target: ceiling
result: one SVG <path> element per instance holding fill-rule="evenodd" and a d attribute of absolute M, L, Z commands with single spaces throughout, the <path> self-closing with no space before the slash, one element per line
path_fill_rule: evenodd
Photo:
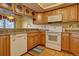
<path fill-rule="evenodd" d="M 63 7 L 74 4 L 75 3 L 24 3 L 22 4 L 36 12 L 44 12 L 52 10 Z"/>
<path fill-rule="evenodd" d="M 58 6 L 64 3 L 38 3 L 38 4 L 41 8 L 45 9 Z"/>

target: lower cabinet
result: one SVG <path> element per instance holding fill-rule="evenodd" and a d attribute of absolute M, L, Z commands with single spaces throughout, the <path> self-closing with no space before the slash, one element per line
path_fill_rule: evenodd
<path fill-rule="evenodd" d="M 27 38 L 27 46 L 28 44 L 27 49 L 29 50 L 33 48 L 34 46 L 34 40 L 32 36 L 30 37 L 29 35 Z"/>
<path fill-rule="evenodd" d="M 29 50 L 36 46 L 40 44 L 40 45 L 44 45 L 45 47 L 45 32 L 30 32 L 32 33 L 28 33 L 27 36 L 27 42 L 28 48 L 27 46 L 28 50 Z"/>
<path fill-rule="evenodd" d="M 46 36 L 45 32 L 40 32 L 40 39 L 39 37 L 40 42 L 39 40 L 40 45 L 41 45 L 45 46 L 45 42 Z"/>
<path fill-rule="evenodd" d="M 79 56 L 79 34 L 72 34 L 70 38 L 71 38 L 70 41 L 70 52 L 74 53 L 74 54 Z"/>
<path fill-rule="evenodd" d="M 24 33 L 22 34 L 18 34 L 14 35 L 16 34 L 8 35 L 0 35 L 0 56 L 11 56 L 9 55 L 16 56 L 21 55 L 26 52 L 28 51 L 26 50 L 29 50 L 36 46 L 40 44 L 40 45 L 44 45 L 45 47 L 45 32 L 29 32 L 31 33 L 24 34 Z"/>
<path fill-rule="evenodd" d="M 62 41 L 61 46 L 62 50 L 68 51 L 73 53 L 75 55 L 79 56 L 79 34 L 75 33 L 72 33 L 64 32 L 62 34 Z"/>
<path fill-rule="evenodd" d="M 28 48 L 27 46 L 28 50 L 29 50 L 38 45 L 39 43 L 39 32 L 31 32 L 30 34 L 30 31 L 27 35 L 27 42 Z"/>
<path fill-rule="evenodd" d="M 62 35 L 61 45 L 61 49 L 64 50 L 69 51 L 69 50 L 70 40 L 69 42 L 70 38 L 70 34 L 66 32 L 63 32 Z"/>
<path fill-rule="evenodd" d="M 10 36 L 8 35 L 0 35 L 0 56 L 10 56 Z"/>
<path fill-rule="evenodd" d="M 17 56 L 21 55 L 26 52 L 27 52 L 27 39 L 26 34 L 22 33 L 24 34 L 15 34 L 17 35 L 13 34 L 15 35 L 11 34 L 13 35 L 6 35 L 8 34 L 4 35 L 0 35 L 0 56 Z"/>

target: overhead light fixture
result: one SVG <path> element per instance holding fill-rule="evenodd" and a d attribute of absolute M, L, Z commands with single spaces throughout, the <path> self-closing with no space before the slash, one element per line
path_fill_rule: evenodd
<path fill-rule="evenodd" d="M 6 16 L 11 20 L 15 18 L 12 16 Z"/>

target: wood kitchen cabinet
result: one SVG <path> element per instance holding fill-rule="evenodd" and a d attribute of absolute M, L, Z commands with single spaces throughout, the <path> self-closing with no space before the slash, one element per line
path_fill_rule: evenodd
<path fill-rule="evenodd" d="M 31 16 L 32 18 L 32 10 L 26 7 L 24 7 L 24 14 L 27 16 Z"/>
<path fill-rule="evenodd" d="M 27 39 L 28 37 L 27 44 L 28 45 L 27 48 L 28 50 L 33 48 L 34 46 L 33 47 L 34 42 L 34 39 L 33 38 L 28 36 Z"/>
<path fill-rule="evenodd" d="M 35 15 L 33 21 L 34 24 L 47 24 L 48 22 L 47 14 L 45 13 L 35 13 Z"/>
<path fill-rule="evenodd" d="M 39 38 L 40 42 L 39 40 L 40 45 L 41 45 L 45 46 L 45 42 L 46 36 L 45 32 L 40 32 L 40 37 Z"/>
<path fill-rule="evenodd" d="M 39 35 L 38 34 L 40 33 L 36 32 L 29 32 L 27 35 L 27 42 L 28 48 L 27 46 L 28 50 L 29 50 L 38 45 L 39 43 Z"/>
<path fill-rule="evenodd" d="M 10 36 L 8 35 L 0 35 L 0 56 L 10 56 Z"/>
<path fill-rule="evenodd" d="M 79 20 L 79 3 L 77 4 L 78 6 L 78 12 L 76 13 L 78 13 L 77 17 L 78 15 L 78 22 Z"/>
<path fill-rule="evenodd" d="M 72 5 L 67 7 L 62 8 L 62 10 L 63 22 L 66 22 L 77 21 L 77 3 L 76 5 Z"/>
<path fill-rule="evenodd" d="M 69 44 L 70 46 L 70 34 L 66 32 L 63 32 L 62 34 L 61 45 L 61 49 L 64 50 L 69 51 L 69 46 L 70 48 Z"/>
<path fill-rule="evenodd" d="M 60 8 L 61 9 L 57 9 L 52 11 L 52 15 L 55 15 L 62 14 L 62 9 Z"/>
<path fill-rule="evenodd" d="M 74 54 L 79 56 L 79 34 L 71 34 L 70 41 L 70 52 L 74 53 Z"/>
<path fill-rule="evenodd" d="M 0 56 L 17 56 L 21 55 L 26 52 L 27 52 L 27 36 L 26 38 L 27 34 L 23 34 L 25 33 L 21 34 L 17 34 L 7 35 L 9 34 L 0 35 Z"/>
<path fill-rule="evenodd" d="M 40 44 L 41 45 L 45 46 L 45 32 L 29 32 L 27 35 L 27 40 L 28 50 L 29 50 L 36 46 Z"/>
<path fill-rule="evenodd" d="M 78 21 L 78 6 L 77 8 L 78 5 L 77 4 L 73 4 L 73 5 L 63 7 L 63 8 L 56 9 L 48 12 L 46 12 L 48 16 L 49 16 L 53 15 L 51 16 L 61 14 L 62 16 L 62 21 L 65 22 L 69 22 Z"/>
<path fill-rule="evenodd" d="M 12 5 L 14 6 L 14 13 L 15 13 L 19 15 L 24 15 L 24 6 L 21 4 L 20 3 Z"/>

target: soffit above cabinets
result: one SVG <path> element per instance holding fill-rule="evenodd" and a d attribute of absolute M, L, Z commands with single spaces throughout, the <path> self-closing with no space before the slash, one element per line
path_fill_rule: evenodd
<path fill-rule="evenodd" d="M 39 6 L 44 9 L 52 8 L 63 4 L 65 3 L 38 3 Z"/>
<path fill-rule="evenodd" d="M 24 3 L 22 4 L 36 12 L 44 12 L 52 10 L 63 7 L 68 6 L 76 3 Z"/>

